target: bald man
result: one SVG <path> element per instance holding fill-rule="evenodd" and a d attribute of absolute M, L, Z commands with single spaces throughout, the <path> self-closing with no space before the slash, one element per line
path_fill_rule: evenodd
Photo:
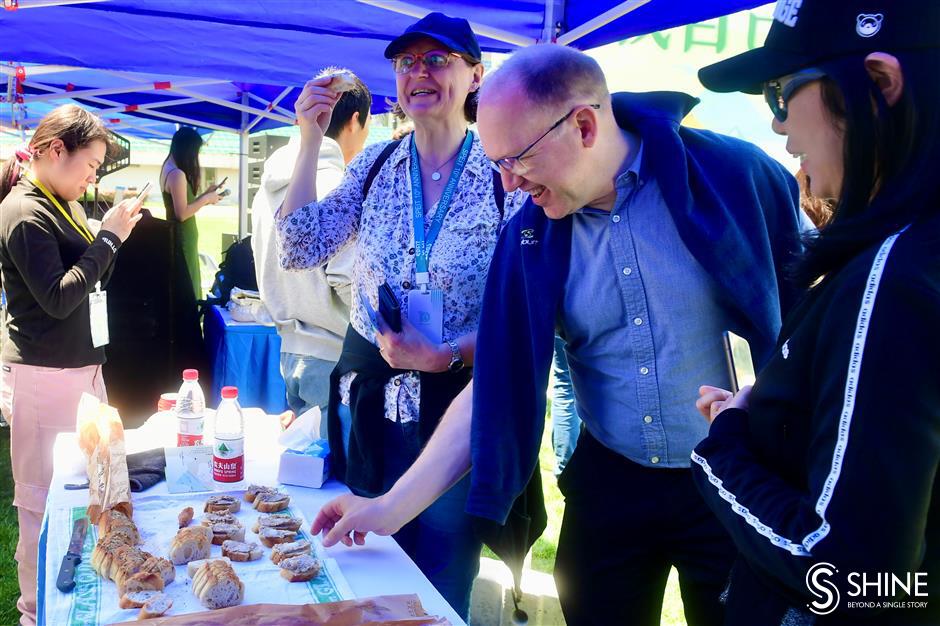
<path fill-rule="evenodd" d="M 586 427 L 559 483 L 567 501 L 554 573 L 567 624 L 658 624 L 669 567 L 676 566 L 689 624 L 721 624 L 724 614 L 719 600 L 734 557 L 733 545 L 694 488 L 689 468 L 691 451 L 708 429 L 695 407 L 699 385 L 730 385 L 721 333 L 729 329 L 748 339 L 759 362 L 773 349 L 784 308 L 793 300 L 778 273 L 797 248 L 800 219 L 796 181 L 780 166 L 752 144 L 679 125 L 697 100 L 680 93 L 610 94 L 600 67 L 590 57 L 562 46 L 544 45 L 517 51 L 483 86 L 477 117 L 484 150 L 501 172 L 505 190 L 525 189 L 532 199 L 504 228 L 491 265 L 478 338 L 473 386 L 455 400 L 419 460 L 390 492 L 373 502 L 344 497 L 327 505 L 314 523 L 314 532 L 329 527 L 327 541 L 363 542 L 366 532 L 392 533 L 472 467 L 467 512 L 502 524 L 536 468 L 546 406 L 545 392 L 556 332 L 565 340 L 578 411 Z"/>

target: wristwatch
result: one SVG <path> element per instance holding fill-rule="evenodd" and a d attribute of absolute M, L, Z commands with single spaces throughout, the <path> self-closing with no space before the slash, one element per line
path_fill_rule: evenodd
<path fill-rule="evenodd" d="M 451 340 L 446 342 L 451 350 L 452 358 L 448 366 L 448 371 L 452 373 L 458 372 L 464 368 L 465 364 L 460 352 L 459 347 L 456 341 Z"/>

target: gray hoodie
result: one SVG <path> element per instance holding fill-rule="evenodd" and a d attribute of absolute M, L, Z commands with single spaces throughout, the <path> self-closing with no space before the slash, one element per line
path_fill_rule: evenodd
<path fill-rule="evenodd" d="M 323 267 L 299 271 L 281 269 L 278 258 L 274 214 L 284 200 L 299 150 L 300 137 L 293 137 L 287 145 L 275 151 L 266 161 L 259 191 L 252 204 L 252 244 L 261 298 L 273 318 L 282 341 L 281 351 L 332 361 L 338 361 L 348 321 L 351 293 L 351 276 L 355 246 L 347 246 Z M 317 196 L 322 199 L 339 184 L 345 172 L 345 165 L 340 146 L 332 139 L 325 137 L 319 155 L 317 178 Z"/>

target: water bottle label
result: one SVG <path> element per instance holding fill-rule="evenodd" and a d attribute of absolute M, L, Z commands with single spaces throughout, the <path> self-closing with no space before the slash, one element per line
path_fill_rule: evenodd
<path fill-rule="evenodd" d="M 183 447 L 201 445 L 203 444 L 204 417 L 188 418 L 181 417 L 177 419 L 178 424 L 177 447 Z"/>
<path fill-rule="evenodd" d="M 244 437 L 226 439 L 217 437 L 214 447 L 213 462 L 213 477 L 216 482 L 241 482 L 244 478 Z"/>

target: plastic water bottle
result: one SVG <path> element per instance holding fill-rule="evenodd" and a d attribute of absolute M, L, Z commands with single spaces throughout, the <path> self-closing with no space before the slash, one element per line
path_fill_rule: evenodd
<path fill-rule="evenodd" d="M 205 420 L 205 398 L 198 381 L 198 369 L 185 369 L 183 373 L 183 382 L 177 395 L 176 405 L 174 410 L 177 420 L 177 447 L 202 445 Z"/>
<path fill-rule="evenodd" d="M 215 443 L 213 453 L 213 477 L 216 482 L 229 484 L 244 481 L 244 418 L 237 399 L 239 390 L 233 386 L 226 386 L 221 389 L 222 399 L 215 416 Z"/>

